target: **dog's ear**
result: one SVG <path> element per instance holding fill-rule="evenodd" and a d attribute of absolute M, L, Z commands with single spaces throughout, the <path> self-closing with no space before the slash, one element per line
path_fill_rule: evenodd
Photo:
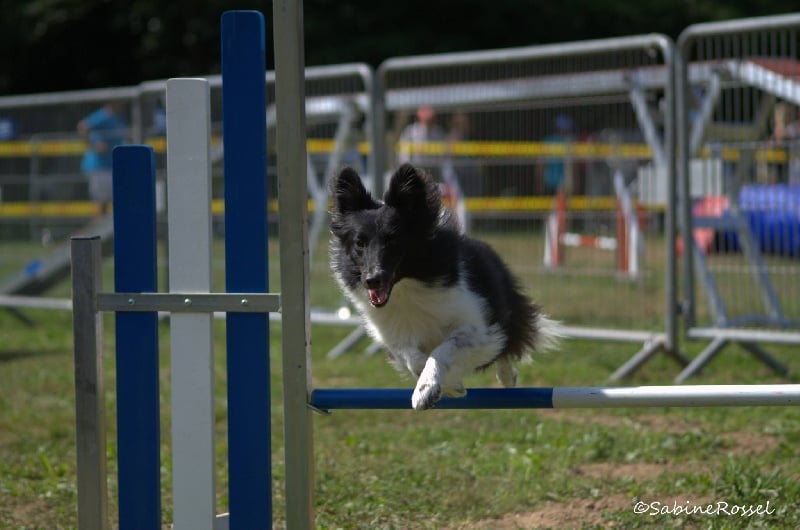
<path fill-rule="evenodd" d="M 389 186 L 384 198 L 386 204 L 400 210 L 413 211 L 415 215 L 423 216 L 427 222 L 431 217 L 435 218 L 438 214 L 441 207 L 441 196 L 437 185 L 426 172 L 406 163 L 399 167 L 392 177 Z"/>
<path fill-rule="evenodd" d="M 330 195 L 333 199 L 333 211 L 337 213 L 344 213 L 366 209 L 375 208 L 375 201 L 366 190 L 357 172 L 353 169 L 349 167 L 344 167 L 336 176 L 332 178 L 329 184 Z"/>

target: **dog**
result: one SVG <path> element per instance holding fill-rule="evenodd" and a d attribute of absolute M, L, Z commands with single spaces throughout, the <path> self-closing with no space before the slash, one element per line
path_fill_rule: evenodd
<path fill-rule="evenodd" d="M 361 315 L 368 333 L 387 349 L 389 361 L 401 372 L 409 371 L 417 380 L 410 404 L 417 410 L 430 409 L 442 396 L 459 397 L 466 395 L 462 377 L 495 364 L 497 380 L 505 387 L 515 386 L 518 373 L 513 363 L 528 357 L 530 351 L 540 352 L 554 347 L 560 335 L 558 323 L 550 319 L 522 291 L 519 283 L 496 252 L 487 244 L 462 234 L 458 221 L 443 205 L 440 189 L 427 172 L 405 163 L 392 176 L 382 202 L 372 198 L 355 169 L 345 167 L 331 179 L 329 186 L 332 199 L 330 260 L 333 277 Z"/>

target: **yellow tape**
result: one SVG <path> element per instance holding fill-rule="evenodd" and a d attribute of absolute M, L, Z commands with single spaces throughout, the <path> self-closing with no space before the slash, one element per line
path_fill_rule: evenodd
<path fill-rule="evenodd" d="M 91 217 L 99 214 L 100 210 L 99 205 L 91 201 L 49 201 L 47 202 L 32 203 L 26 202 L 10 202 L 0 204 L 0 217 L 9 218 L 50 217 Z"/>
<path fill-rule="evenodd" d="M 35 203 L 21 202 L 0 203 L 0 218 L 63 217 L 92 217 L 100 214 L 100 208 L 96 203 L 89 201 L 52 201 Z M 474 213 L 505 212 L 547 213 L 553 210 L 555 198 L 550 196 L 525 196 L 521 197 L 472 197 L 464 199 L 467 212 Z M 567 199 L 567 211 L 613 211 L 616 207 L 616 198 L 612 196 L 572 196 Z M 222 215 L 224 211 L 224 203 L 222 199 L 212 200 L 211 210 L 213 215 Z M 268 210 L 272 213 L 278 212 L 278 201 L 273 199 L 268 202 Z M 307 205 L 309 212 L 315 209 L 314 200 L 309 199 Z M 647 206 L 648 210 L 659 210 L 664 208 Z"/>
<path fill-rule="evenodd" d="M 562 143 L 498 141 L 432 142 L 419 143 L 402 141 L 397 144 L 397 152 L 412 155 L 439 156 L 531 158 L 544 157 L 605 158 L 639 159 L 652 159 L 652 149 L 645 144 L 610 144 L 587 142 Z M 49 157 L 82 155 L 86 148 L 85 142 L 79 139 L 69 140 L 52 140 L 39 142 L 23 141 L 10 141 L 0 142 L 0 158 L 22 158 L 36 155 Z M 765 148 L 755 151 L 755 160 L 759 162 L 784 163 L 789 159 L 784 148 Z M 734 148 L 722 147 L 718 154 L 706 145 L 700 152 L 701 158 L 712 158 L 716 155 L 726 162 L 740 161 L 742 151 Z M 333 151 L 335 143 L 332 139 L 312 139 L 307 140 L 307 151 L 312 154 L 327 154 Z M 161 154 L 166 153 L 166 137 L 149 137 L 144 143 L 153 147 L 155 152 Z M 371 145 L 365 141 L 359 143 L 357 149 L 361 155 L 369 155 Z M 218 137 L 213 137 L 211 145 L 216 145 L 222 140 Z"/>
<path fill-rule="evenodd" d="M 546 142 L 535 142 L 491 141 L 483 142 L 473 141 L 449 143 L 445 142 L 416 142 L 400 141 L 397 146 L 397 152 L 412 155 L 443 156 L 447 155 L 458 156 L 497 157 L 564 157 L 569 156 L 577 158 L 601 158 L 616 157 L 641 159 L 652 158 L 652 150 L 646 144 L 605 144 L 590 142 L 558 143 Z"/>
<path fill-rule="evenodd" d="M 0 143 L 0 157 L 28 157 L 31 153 L 31 145 L 29 142 L 21 141 L 5 141 Z"/>

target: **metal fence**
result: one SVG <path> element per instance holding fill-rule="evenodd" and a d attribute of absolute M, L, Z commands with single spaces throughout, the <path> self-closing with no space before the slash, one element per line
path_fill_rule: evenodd
<path fill-rule="evenodd" d="M 361 63 L 306 69 L 306 97 L 312 305 L 324 315 L 345 303 L 329 276 L 325 233 L 328 177 L 343 163 L 355 166 L 379 196 L 393 167 L 406 159 L 429 169 L 441 183 L 446 197 L 470 233 L 495 245 L 529 292 L 576 337 L 617 339 L 649 343 L 613 376 L 627 375 L 659 350 L 677 354 L 677 317 L 683 314 L 689 338 L 711 339 L 711 346 L 678 379 L 689 375 L 730 341 L 739 341 L 765 361 L 773 362 L 756 341 L 798 342 L 800 253 L 800 107 L 798 14 L 692 26 L 682 33 L 678 47 L 661 34 L 499 50 L 388 59 L 376 73 Z M 0 98 L 0 270 L 3 276 L 49 250 L 16 245 L 21 238 L 49 245 L 62 239 L 100 213 L 88 199 L 85 178 L 79 173 L 84 144 L 75 131 L 77 121 L 106 101 L 118 101 L 131 140 L 154 146 L 162 182 L 164 167 L 164 81 L 152 81 L 133 87 Z M 220 77 L 211 76 L 211 107 L 214 125 L 214 198 L 222 197 Z M 269 172 L 275 173 L 274 73 L 266 73 Z M 676 219 L 683 230 L 676 247 Z M 681 294 L 676 293 L 680 264 Z M 337 352 L 358 338 L 355 333 Z"/>
<path fill-rule="evenodd" d="M 682 298 L 689 337 L 712 339 L 711 343 L 679 379 L 690 376 L 730 342 L 735 342 L 779 372 L 786 370 L 754 342 L 800 342 L 800 190 L 800 123 L 797 111 L 800 100 L 800 15 L 788 15 L 691 26 L 679 38 L 678 100 L 679 164 L 680 177 L 684 291 Z"/>
<path fill-rule="evenodd" d="M 0 123 L 4 124 L 0 141 L 0 184 L 4 203 L 23 201 L 35 203 L 57 200 L 87 199 L 85 190 L 67 189 L 80 183 L 80 159 L 85 149 L 85 141 L 75 132 L 78 121 L 107 102 L 116 102 L 119 115 L 129 126 L 126 136 L 129 142 L 150 143 L 161 156 L 164 151 L 165 116 L 164 111 L 165 81 L 151 81 L 132 87 L 4 97 L 0 97 Z M 369 154 L 363 143 L 369 123 L 372 70 L 364 64 L 344 64 L 332 66 L 307 68 L 306 75 L 307 110 L 312 161 L 317 173 L 332 152 L 354 164 L 354 156 L 364 157 Z M 222 113 L 220 76 L 208 76 L 211 85 L 212 119 L 218 143 Z M 274 128 L 274 72 L 266 72 L 267 101 L 270 106 L 267 118 L 269 127 Z M 354 147 L 352 153 L 338 154 L 332 141 L 336 140 L 338 130 L 344 126 L 343 116 L 349 117 L 348 130 L 339 132 L 345 147 Z M 43 180 L 51 181 L 51 193 L 42 193 Z M 274 157 L 274 136 L 268 139 Z M 215 163 L 224 155 L 217 149 Z M 159 160 L 159 170 L 164 168 L 163 160 Z"/>
<path fill-rule="evenodd" d="M 674 288 L 674 270 L 670 268 L 664 231 L 669 225 L 668 195 L 653 197 L 627 221 L 641 228 L 644 239 L 636 275 L 620 269 L 616 249 L 623 244 L 618 204 L 636 197 L 640 174 L 647 169 L 665 190 L 673 168 L 672 145 L 672 42 L 661 34 L 471 53 L 461 53 L 391 59 L 382 64 L 376 75 L 375 130 L 376 190 L 381 190 L 390 171 L 398 162 L 410 161 L 428 168 L 439 180 L 470 233 L 492 242 L 532 294 L 554 316 L 564 321 L 575 336 L 643 340 L 665 330 L 665 308 Z M 548 240 L 547 225 L 553 214 L 561 219 L 558 233 Z M 548 243 L 555 242 L 561 253 L 556 263 L 548 257 Z M 659 344 L 671 349 L 670 337 Z"/>
<path fill-rule="evenodd" d="M 96 226 L 101 215 L 100 207 L 89 200 L 87 180 L 80 170 L 86 143 L 76 131 L 77 122 L 107 102 L 113 102 L 120 117 L 127 125 L 126 141 L 150 144 L 155 151 L 162 210 L 165 196 L 166 137 L 165 97 L 166 81 L 152 81 L 133 87 L 0 98 L 0 123 L 5 123 L 5 138 L 0 141 L 0 249 L 0 294 L 36 294 L 40 285 L 49 287 L 53 282 L 32 282 L 30 270 L 63 272 L 68 264 L 68 253 L 61 252 L 63 240 L 85 226 Z M 372 69 L 362 63 L 306 68 L 306 134 L 308 138 L 308 187 L 310 194 L 309 208 L 312 214 L 310 239 L 315 249 L 324 246 L 327 204 L 326 180 L 334 169 L 345 163 L 367 170 L 370 154 L 367 139 L 371 130 Z M 210 76 L 212 131 L 213 192 L 215 224 L 221 223 L 223 185 L 222 172 L 223 150 L 221 140 L 222 101 L 220 76 Z M 272 211 L 276 209 L 276 188 L 275 73 L 269 70 L 264 77 L 268 108 L 266 119 L 268 128 L 268 168 Z M 315 275 L 328 276 L 324 252 L 316 262 Z M 318 291 L 324 303 L 335 306 L 325 288 Z M 277 224 L 277 214 L 270 220 Z"/>
<path fill-rule="evenodd" d="M 79 171 L 86 144 L 76 131 L 77 122 L 107 102 L 115 102 L 119 116 L 130 127 L 124 136 L 130 141 L 140 138 L 136 102 L 137 90 L 131 87 L 5 97 L 0 98 L 0 122 L 4 124 L 4 132 L 0 147 L 0 234 L 3 240 L 26 237 L 47 243 L 65 237 L 98 211 L 88 201 L 87 179 Z"/>

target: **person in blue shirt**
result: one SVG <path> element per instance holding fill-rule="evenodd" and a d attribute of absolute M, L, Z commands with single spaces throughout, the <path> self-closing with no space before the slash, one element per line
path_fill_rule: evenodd
<path fill-rule="evenodd" d="M 554 195 L 564 186 L 567 173 L 567 166 L 568 160 L 560 157 L 549 157 L 544 165 L 544 184 L 545 194 L 550 195 Z M 573 119 L 568 115 L 564 114 L 560 114 L 556 117 L 555 124 L 555 132 L 543 139 L 543 143 L 568 144 L 573 140 Z"/>
<path fill-rule="evenodd" d="M 78 122 L 77 129 L 79 133 L 87 142 L 87 148 L 81 163 L 81 171 L 87 178 L 89 186 L 89 194 L 92 200 L 99 202 L 104 212 L 112 199 L 112 180 L 111 176 L 113 148 L 124 143 L 128 126 L 120 113 L 115 102 L 109 102 L 104 105 Z"/>

